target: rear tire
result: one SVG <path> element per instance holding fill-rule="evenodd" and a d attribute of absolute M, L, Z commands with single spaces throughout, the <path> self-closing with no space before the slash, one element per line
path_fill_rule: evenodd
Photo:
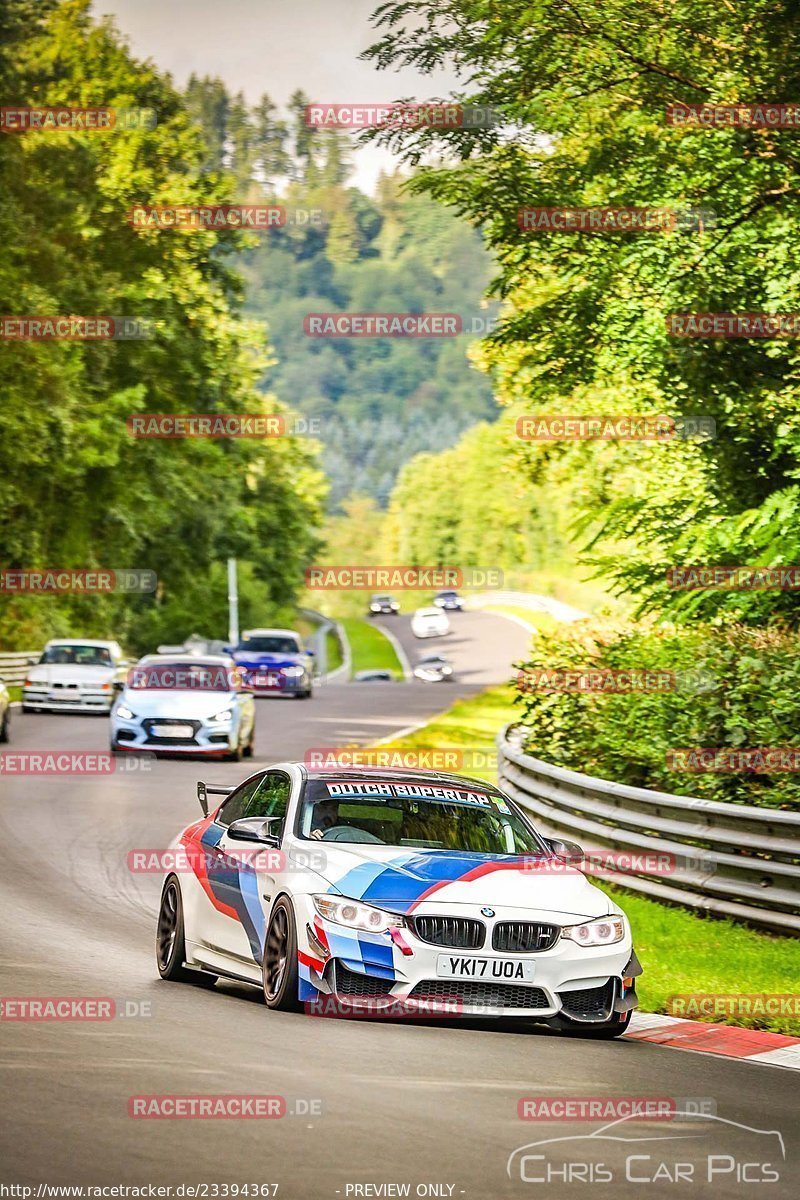
<path fill-rule="evenodd" d="M 162 892 L 156 935 L 156 961 L 161 978 L 169 981 L 188 982 L 192 973 L 184 967 L 185 953 L 185 945 L 182 901 L 179 884 L 175 876 L 169 876 L 165 882 Z"/>
<path fill-rule="evenodd" d="M 282 1011 L 300 1011 L 297 948 L 296 923 L 292 903 L 284 895 L 277 902 L 272 912 L 265 942 L 262 966 L 262 980 L 265 1002 L 270 1009 Z"/>
<path fill-rule="evenodd" d="M 10 739 L 10 710 L 7 708 L 4 714 L 2 722 L 0 725 L 0 743 L 8 743 Z"/>

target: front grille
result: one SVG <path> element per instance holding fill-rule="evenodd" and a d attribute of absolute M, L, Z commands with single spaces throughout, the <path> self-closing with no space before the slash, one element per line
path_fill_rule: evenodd
<path fill-rule="evenodd" d="M 410 920 L 413 931 L 420 940 L 436 946 L 461 949 L 479 949 L 484 945 L 485 929 L 483 923 L 475 919 L 468 918 L 437 916 L 416 916 Z"/>
<path fill-rule="evenodd" d="M 566 991 L 560 993 L 563 1011 L 566 1016 L 589 1020 L 603 1020 L 610 1016 L 613 1003 L 615 986 L 613 980 L 609 980 L 605 985 L 589 989 Z"/>
<path fill-rule="evenodd" d="M 165 746 L 173 745 L 175 746 L 196 744 L 196 735 L 202 723 L 196 720 L 190 720 L 155 718 L 149 718 L 142 721 L 142 726 L 150 743 Z M 164 737 L 159 735 L 157 727 L 172 726 L 189 726 L 192 730 L 192 736 L 185 738 Z"/>
<path fill-rule="evenodd" d="M 556 943 L 560 935 L 560 927 L 555 925 L 521 921 L 498 922 L 494 927 L 492 945 L 495 950 L 517 953 L 528 953 L 541 952 L 551 949 Z"/>
<path fill-rule="evenodd" d="M 447 1000 L 459 1000 L 468 1006 L 517 1010 L 522 1009 L 545 1009 L 551 1006 L 547 997 L 541 988 L 486 983 L 475 981 L 441 979 L 423 981 L 416 985 L 410 994 L 410 999 L 421 1000 L 432 998 Z"/>
<path fill-rule="evenodd" d="M 336 994 L 356 997 L 361 996 L 374 997 L 387 995 L 395 984 L 394 980 L 361 974 L 351 971 L 338 960 L 334 960 L 333 989 Z"/>

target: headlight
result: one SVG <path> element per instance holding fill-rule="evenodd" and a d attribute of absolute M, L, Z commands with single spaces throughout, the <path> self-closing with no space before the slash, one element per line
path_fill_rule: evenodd
<path fill-rule="evenodd" d="M 377 604 L 371 604 L 370 606 L 370 610 L 374 612 L 379 612 L 381 608 L 381 606 Z"/>
<path fill-rule="evenodd" d="M 613 915 L 608 917 L 594 920 L 562 929 L 562 937 L 570 939 L 583 946 L 597 946 L 610 945 L 621 941 L 625 934 L 625 922 L 622 916 Z"/>
<path fill-rule="evenodd" d="M 385 932 L 394 927 L 403 927 L 405 923 L 402 917 L 353 900 L 325 895 L 314 895 L 313 900 L 316 909 L 320 916 L 335 923 L 351 928 L 376 932 Z"/>
<path fill-rule="evenodd" d="M 210 718 L 210 723 L 225 723 L 230 721 L 233 716 L 233 712 L 229 707 L 228 709 L 222 710 Z"/>
<path fill-rule="evenodd" d="M 125 720 L 131 720 L 135 719 L 135 715 L 126 705 L 119 705 L 115 714 Z"/>
<path fill-rule="evenodd" d="M 291 678 L 298 678 L 304 675 L 306 669 L 301 666 L 289 666 L 287 667 L 280 668 L 280 673 L 285 676 Z"/>

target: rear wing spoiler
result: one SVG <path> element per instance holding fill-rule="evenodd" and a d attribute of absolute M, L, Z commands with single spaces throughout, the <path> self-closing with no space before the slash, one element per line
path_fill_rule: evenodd
<path fill-rule="evenodd" d="M 198 781 L 197 786 L 197 796 L 204 814 L 207 818 L 209 812 L 207 796 L 211 795 L 228 795 L 234 790 L 234 786 L 225 787 L 211 786 L 202 781 Z"/>

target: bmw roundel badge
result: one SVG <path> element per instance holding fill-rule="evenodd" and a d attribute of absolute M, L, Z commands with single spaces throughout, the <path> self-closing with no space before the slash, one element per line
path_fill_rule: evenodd
<path fill-rule="evenodd" d="M 489 907 L 484 907 L 480 910 L 482 915 L 488 918 L 495 916 L 495 910 Z"/>

